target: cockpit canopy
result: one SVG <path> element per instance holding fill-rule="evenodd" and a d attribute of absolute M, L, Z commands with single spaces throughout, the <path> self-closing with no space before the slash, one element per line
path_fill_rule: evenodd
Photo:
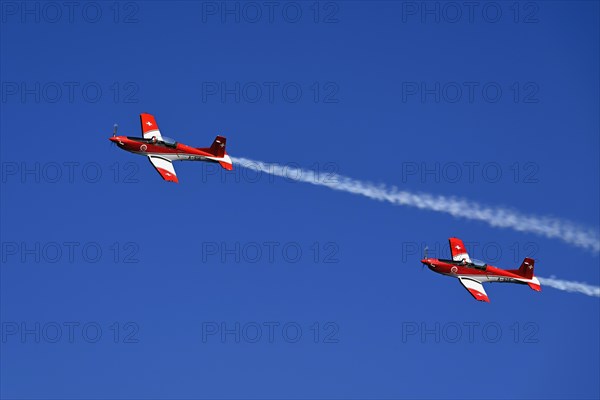
<path fill-rule="evenodd" d="M 471 259 L 472 263 L 472 265 L 476 268 L 485 270 L 487 266 L 488 265 L 484 262 L 480 260 L 475 259 Z"/>
<path fill-rule="evenodd" d="M 176 147 L 177 143 L 174 139 L 164 136 L 162 136 L 162 142 L 166 145 L 172 147 Z"/>

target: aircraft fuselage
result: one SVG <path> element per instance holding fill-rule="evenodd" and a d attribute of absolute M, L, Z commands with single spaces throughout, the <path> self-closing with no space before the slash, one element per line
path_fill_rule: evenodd
<path fill-rule="evenodd" d="M 526 284 L 531 281 L 511 272 L 490 265 L 480 266 L 476 266 L 472 264 L 467 264 L 457 261 L 431 258 L 427 258 L 420 261 L 432 271 L 444 275 L 455 277 L 459 276 L 472 278 L 482 282 L 504 282 Z"/>
<path fill-rule="evenodd" d="M 215 161 L 219 158 L 201 149 L 196 148 L 177 142 L 171 144 L 160 141 L 154 141 L 151 139 L 123 136 L 114 136 L 109 139 L 118 145 L 117 146 L 126 151 L 136 154 L 148 156 L 149 155 L 156 155 L 172 161 Z"/>

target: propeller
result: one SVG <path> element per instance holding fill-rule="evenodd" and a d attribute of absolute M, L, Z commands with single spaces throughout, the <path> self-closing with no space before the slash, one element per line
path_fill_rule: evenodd
<path fill-rule="evenodd" d="M 118 128 L 118 124 L 115 123 L 113 127 L 113 137 L 115 137 L 117 133 Z M 108 145 L 112 148 L 116 145 L 115 142 L 110 141 L 112 142 Z"/>
<path fill-rule="evenodd" d="M 424 254 L 423 258 L 426 259 L 428 258 L 428 246 L 425 246 L 424 250 Z M 422 264 L 422 270 L 424 270 L 424 268 L 425 264 Z"/>

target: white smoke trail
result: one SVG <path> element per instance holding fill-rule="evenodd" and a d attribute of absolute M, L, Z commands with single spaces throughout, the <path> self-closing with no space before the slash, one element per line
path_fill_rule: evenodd
<path fill-rule="evenodd" d="M 463 218 L 482 221 L 494 227 L 512 228 L 517 231 L 533 233 L 550 238 L 557 238 L 567 243 L 596 252 L 600 252 L 600 238 L 597 231 L 590 228 L 581 227 L 567 221 L 549 217 L 542 217 L 526 215 L 510 210 L 502 208 L 494 208 L 463 199 L 402 191 L 395 187 L 378 186 L 368 182 L 363 182 L 339 175 L 319 174 L 313 171 L 275 164 L 268 163 L 237 157 L 233 162 L 247 168 L 297 181 L 364 196 L 375 200 L 386 201 L 395 205 L 402 205 L 440 212 Z M 538 278 L 543 286 L 551 287 L 560 290 L 579 293 L 590 296 L 600 297 L 600 287 L 591 285 L 585 283 L 561 280 L 553 276 L 549 278 Z"/>
<path fill-rule="evenodd" d="M 389 187 L 361 181 L 338 175 L 330 175 L 283 165 L 266 163 L 238 157 L 232 161 L 243 167 L 301 182 L 327 187 L 331 189 L 361 195 L 379 201 L 386 201 L 392 204 L 408 206 L 444 213 L 457 217 L 484 222 L 494 227 L 509 228 L 517 231 L 533 233 L 549 238 L 555 238 L 575 246 L 590 250 L 596 253 L 600 253 L 600 236 L 598 230 L 577 225 L 569 221 L 550 217 L 527 215 L 506 208 L 485 206 L 475 202 L 464 199 L 424 193 L 416 193 L 400 190 L 395 187 Z"/>
<path fill-rule="evenodd" d="M 584 294 L 589 296 L 600 297 L 600 287 L 591 285 L 581 282 L 568 281 L 557 279 L 554 275 L 549 278 L 545 278 L 537 277 L 542 285 L 569 292 L 574 292 Z"/>

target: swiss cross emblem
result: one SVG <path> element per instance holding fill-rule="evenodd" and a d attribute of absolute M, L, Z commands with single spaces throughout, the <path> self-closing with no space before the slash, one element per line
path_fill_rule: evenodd
<path fill-rule="evenodd" d="M 461 246 L 460 245 L 456 245 L 455 247 L 457 250 L 461 249 Z"/>
<path fill-rule="evenodd" d="M 150 127 L 150 126 L 154 125 L 149 121 L 148 122 L 147 120 L 146 125 Z"/>

